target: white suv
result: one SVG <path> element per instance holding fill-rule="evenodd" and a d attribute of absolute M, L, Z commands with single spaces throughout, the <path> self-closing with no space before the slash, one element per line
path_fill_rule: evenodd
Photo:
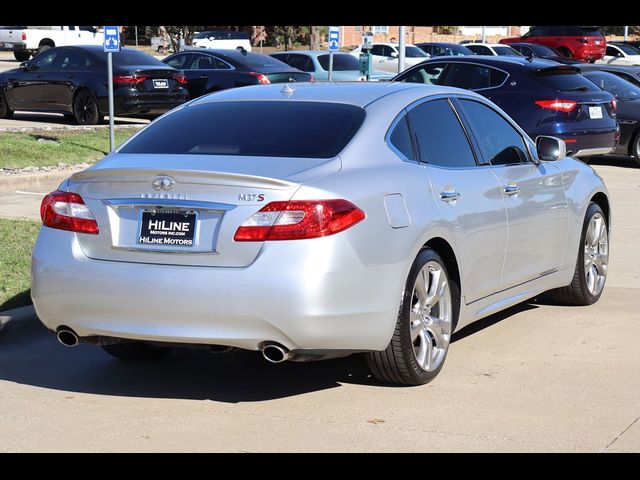
<path fill-rule="evenodd" d="M 193 46 L 214 49 L 243 49 L 247 51 L 251 51 L 251 45 L 249 36 L 246 32 L 236 31 L 204 31 L 196 34 L 193 38 Z"/>

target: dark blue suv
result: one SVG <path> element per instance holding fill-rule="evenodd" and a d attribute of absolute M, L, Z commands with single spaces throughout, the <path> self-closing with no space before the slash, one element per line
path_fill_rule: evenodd
<path fill-rule="evenodd" d="M 534 140 L 539 135 L 549 135 L 559 137 L 565 141 L 568 153 L 574 156 L 586 156 L 609 153 L 614 149 L 619 133 L 615 112 L 616 102 L 612 95 L 599 89 L 591 82 L 582 76 L 577 68 L 552 61 L 514 57 L 476 56 L 455 57 L 449 56 L 436 58 L 421 63 L 394 77 L 393 81 L 399 81 L 452 86 L 474 91 L 491 100 L 515 120 Z"/>

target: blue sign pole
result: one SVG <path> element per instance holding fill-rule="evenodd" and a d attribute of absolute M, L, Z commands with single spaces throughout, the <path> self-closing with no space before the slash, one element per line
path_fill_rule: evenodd
<path fill-rule="evenodd" d="M 330 26 L 329 29 L 328 45 L 329 47 L 329 64 L 328 81 L 332 81 L 333 61 L 333 52 L 339 50 L 339 42 L 340 28 L 337 26 Z"/>
<path fill-rule="evenodd" d="M 115 148 L 114 109 L 113 84 L 113 68 L 112 53 L 120 51 L 119 30 L 119 26 L 105 26 L 104 33 L 104 51 L 107 52 L 108 80 L 108 92 L 109 114 L 110 152 L 112 152 Z"/>

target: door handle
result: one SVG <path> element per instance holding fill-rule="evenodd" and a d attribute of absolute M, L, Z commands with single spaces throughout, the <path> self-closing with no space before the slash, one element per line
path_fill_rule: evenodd
<path fill-rule="evenodd" d="M 519 186 L 515 184 L 508 184 L 508 185 L 504 187 L 503 192 L 504 190 L 505 195 L 510 196 L 517 194 L 520 190 Z"/>
<path fill-rule="evenodd" d="M 444 191 L 440 193 L 440 199 L 445 202 L 448 203 L 453 202 L 460 198 L 461 194 L 455 191 Z"/>

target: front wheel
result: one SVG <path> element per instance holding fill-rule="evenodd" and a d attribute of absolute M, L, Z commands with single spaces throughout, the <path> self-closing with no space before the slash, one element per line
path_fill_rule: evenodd
<path fill-rule="evenodd" d="M 561 303 L 569 305 L 591 305 L 598 301 L 604 288 L 607 276 L 609 247 L 608 228 L 606 218 L 601 208 L 598 204 L 591 202 L 587 210 L 583 224 L 577 260 L 573 278 L 571 284 L 553 291 L 554 298 Z"/>
<path fill-rule="evenodd" d="M 385 382 L 408 385 L 421 385 L 429 382 L 437 376 L 443 365 L 447 354 L 452 333 L 459 311 L 460 294 L 458 285 L 449 275 L 442 259 L 434 250 L 424 249 L 418 255 L 412 266 L 404 288 L 395 330 L 390 342 L 385 351 L 366 353 L 368 366 L 375 377 Z"/>
<path fill-rule="evenodd" d="M 30 52 L 25 50 L 20 50 L 22 51 L 14 51 L 14 55 L 15 59 L 21 62 L 27 61 L 31 57 L 31 53 Z"/>
<path fill-rule="evenodd" d="M 635 135 L 632 141 L 631 150 L 630 152 L 636 162 L 636 163 L 640 164 L 640 131 L 638 131 Z"/>
<path fill-rule="evenodd" d="M 80 90 L 75 96 L 73 104 L 73 112 L 76 122 L 80 125 L 96 125 L 101 118 L 99 114 L 98 106 L 92 94 L 87 90 Z"/>

